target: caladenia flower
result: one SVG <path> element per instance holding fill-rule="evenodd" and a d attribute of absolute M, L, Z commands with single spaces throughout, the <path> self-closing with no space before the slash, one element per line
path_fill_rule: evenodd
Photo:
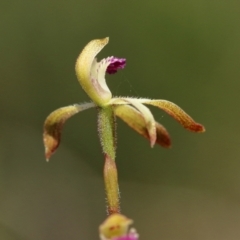
<path fill-rule="evenodd" d="M 115 213 L 111 215 L 100 225 L 99 229 L 100 239 L 103 240 L 136 240 L 140 239 L 138 238 L 139 236 L 137 232 L 134 228 L 130 228 L 130 226 L 133 222 L 132 220 L 123 215 L 116 213 Z"/>
<path fill-rule="evenodd" d="M 44 132 L 43 136 L 45 148 L 46 159 L 48 160 L 58 147 L 60 142 L 62 128 L 66 120 L 77 113 L 90 108 L 96 108 L 98 111 L 98 131 L 105 159 L 104 170 L 104 175 L 105 187 L 107 198 L 107 208 L 109 214 L 120 212 L 119 201 L 119 192 L 117 170 L 115 162 L 116 144 L 116 116 L 120 118 L 141 135 L 149 140 L 152 148 L 156 143 L 167 148 L 171 145 L 170 137 L 166 129 L 159 123 L 155 120 L 151 112 L 145 105 L 151 105 L 160 108 L 170 115 L 176 120 L 185 128 L 194 132 L 204 132 L 205 130 L 203 126 L 195 121 L 179 107 L 175 104 L 166 100 L 153 100 L 145 98 L 117 97 L 113 97 L 106 83 L 105 76 L 106 73 L 112 74 L 125 67 L 127 61 L 122 58 L 110 57 L 103 59 L 99 62 L 97 62 L 96 56 L 108 42 L 110 38 L 93 40 L 87 44 L 79 56 L 76 63 L 76 73 L 79 83 L 87 94 L 91 98 L 92 102 L 80 104 L 76 104 L 69 106 L 60 108 L 51 113 L 47 118 L 44 125 Z"/>

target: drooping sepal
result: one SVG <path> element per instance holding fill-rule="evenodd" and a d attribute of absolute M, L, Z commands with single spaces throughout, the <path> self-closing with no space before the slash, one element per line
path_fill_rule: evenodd
<path fill-rule="evenodd" d="M 46 119 L 44 125 L 43 141 L 44 143 L 46 160 L 48 161 L 52 154 L 55 152 L 59 145 L 61 140 L 61 134 L 64 123 L 71 117 L 79 112 L 84 110 L 96 106 L 92 103 L 87 103 L 83 104 L 77 104 L 65 107 L 60 108 L 52 112 Z"/>
<path fill-rule="evenodd" d="M 170 136 L 168 132 L 164 126 L 157 122 L 155 123 L 156 125 L 157 136 L 156 143 L 157 143 L 163 147 L 166 148 L 170 148 L 171 146 L 171 140 Z"/>
<path fill-rule="evenodd" d="M 144 117 L 141 112 L 140 112 L 136 109 L 128 105 L 116 105 L 114 108 L 114 113 L 133 129 L 141 135 L 148 139 L 151 142 L 151 138 L 148 131 Z M 167 131 L 162 125 L 157 122 L 155 122 L 156 132 L 156 143 L 157 143 L 163 147 L 167 148 L 171 146 L 171 140 L 169 135 Z"/>
<path fill-rule="evenodd" d="M 155 100 L 143 99 L 139 99 L 142 103 L 147 104 L 158 107 L 159 108 L 163 110 L 171 116 L 176 120 L 185 128 L 191 131 L 196 132 L 204 132 L 205 130 L 204 126 L 196 122 L 185 112 L 178 106 L 175 104 L 169 101 L 165 100 Z"/>
<path fill-rule="evenodd" d="M 120 102 L 122 101 L 126 103 L 124 104 L 130 104 L 140 113 L 145 124 L 144 125 L 146 130 L 147 130 L 150 142 L 151 147 L 153 147 L 156 141 L 157 136 L 156 133 L 156 127 L 154 118 L 150 110 L 145 106 L 138 101 L 138 99 L 132 98 L 116 98 L 114 102 L 112 98 L 112 104 L 118 104 L 119 100 Z M 122 114 L 126 115 L 127 114 L 122 113 Z M 131 110 L 128 109 L 128 111 L 131 111 Z M 130 116 L 131 114 L 130 112 L 129 112 Z M 122 110 L 123 112 L 125 111 L 123 110 Z M 135 113 L 131 113 L 133 114 Z"/>

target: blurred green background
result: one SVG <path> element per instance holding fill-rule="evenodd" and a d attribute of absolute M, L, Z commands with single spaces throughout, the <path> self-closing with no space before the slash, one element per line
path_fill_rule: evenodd
<path fill-rule="evenodd" d="M 107 76 L 108 83 L 114 95 L 144 97 L 165 99 L 175 102 L 199 122 L 205 125 L 207 131 L 203 134 L 194 134 L 184 130 L 177 122 L 160 110 L 152 108 L 155 118 L 168 128 L 174 146 L 169 151 L 156 146 L 152 150 L 148 142 L 133 131 L 120 121 L 118 125 L 118 138 L 117 163 L 119 170 L 122 212 L 133 219 L 142 239 L 185 240 L 211 240 L 240 239 L 240 128 L 239 121 L 240 113 L 238 104 L 240 100 L 240 2 L 236 0 L 213 0 L 149 1 L 103 0 L 13 1 L 1 0 L 0 5 L 0 111 L 0 240 L 56 240 L 98 239 L 98 226 L 106 217 L 104 188 L 102 178 L 103 158 L 97 134 L 96 111 L 92 109 L 82 113 L 69 120 L 64 128 L 61 146 L 49 163 L 45 163 L 42 139 L 42 126 L 47 115 L 56 108 L 74 103 L 88 101 L 88 98 L 79 85 L 74 72 L 75 59 L 89 40 L 110 36 L 110 43 L 98 57 L 115 56 L 127 58 L 127 67 L 114 76 Z"/>

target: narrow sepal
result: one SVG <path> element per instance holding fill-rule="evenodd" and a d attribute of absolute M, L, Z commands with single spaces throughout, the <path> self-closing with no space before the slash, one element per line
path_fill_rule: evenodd
<path fill-rule="evenodd" d="M 143 99 L 139 99 L 142 103 L 152 105 L 158 107 L 163 110 L 170 115 L 176 120 L 185 128 L 191 131 L 196 132 L 204 132 L 205 130 L 204 126 L 196 122 L 185 112 L 178 106 L 175 104 L 169 101 L 165 100 L 155 100 Z"/>
<path fill-rule="evenodd" d="M 141 135 L 150 140 L 150 138 L 146 125 L 146 123 L 143 116 L 141 112 L 140 112 L 134 108 L 128 105 L 116 105 L 114 108 L 114 113 L 133 129 Z M 162 146 L 167 148 L 171 146 L 171 142 L 170 137 L 167 131 L 162 125 L 157 122 L 155 122 L 156 130 L 156 143 L 157 143 Z"/>
<path fill-rule="evenodd" d="M 60 108 L 52 112 L 46 119 L 44 124 L 44 128 L 43 139 L 45 150 L 45 154 L 47 161 L 48 161 L 51 156 L 56 150 L 60 144 L 62 128 L 65 122 L 72 116 L 79 112 L 84 110 L 96 106 L 92 103 L 86 103 L 85 104 L 81 104 L 81 105 L 77 104 L 65 107 Z"/>

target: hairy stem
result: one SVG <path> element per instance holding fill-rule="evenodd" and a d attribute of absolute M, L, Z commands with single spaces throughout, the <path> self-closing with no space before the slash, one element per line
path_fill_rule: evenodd
<path fill-rule="evenodd" d="M 116 135 L 115 137 L 116 130 L 115 117 L 111 105 L 103 108 L 99 108 L 98 117 L 98 129 L 101 142 L 105 158 L 104 171 L 104 180 L 107 199 L 107 208 L 108 214 L 116 213 L 120 213 L 119 198 L 119 192 L 118 179 L 117 168 L 115 163 L 116 145 Z"/>

